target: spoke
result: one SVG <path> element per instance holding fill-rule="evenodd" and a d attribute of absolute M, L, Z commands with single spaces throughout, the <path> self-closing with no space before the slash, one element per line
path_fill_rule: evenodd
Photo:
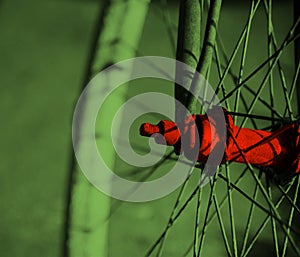
<path fill-rule="evenodd" d="M 197 257 L 199 257 L 201 256 L 201 252 L 205 237 L 206 233 L 208 218 L 208 217 L 212 202 L 212 197 L 214 194 L 217 177 L 219 172 L 217 168 L 217 170 L 216 173 L 213 178 L 213 180 L 212 182 L 210 181 L 211 188 L 208 203 L 206 210 L 204 221 L 204 225 L 203 226 L 199 244 Z"/>
<path fill-rule="evenodd" d="M 273 65 L 275 66 L 276 62 L 281 56 L 285 48 L 286 47 L 291 43 L 295 41 L 300 35 L 300 33 L 286 39 L 278 50 L 274 52 L 272 56 L 268 58 L 262 63 L 249 75 L 238 85 L 225 96 L 220 102 L 222 102 L 233 95 L 237 89 L 243 86 L 253 77 L 267 64 L 275 58 L 275 61 L 273 61 Z M 287 35 L 290 36 L 291 32 Z M 298 21 L 299 23 L 300 19 L 298 19 Z M 212 102 L 214 99 L 213 97 Z M 295 26 L 297 24 L 296 22 Z"/>
<path fill-rule="evenodd" d="M 174 152 L 174 150 L 172 150 L 154 165 L 150 168 L 150 171 L 139 179 L 140 181 L 144 181 L 149 178 L 150 178 L 151 175 L 156 171 L 158 171 L 156 170 L 167 161 L 169 160 L 171 156 Z M 136 190 L 142 185 L 138 185 L 138 186 L 134 187 L 133 186 L 134 190 Z M 141 172 L 139 168 L 138 170 L 137 168 L 137 172 L 139 170 Z"/>
<path fill-rule="evenodd" d="M 230 187 L 232 187 L 234 189 L 247 199 L 252 203 L 254 204 L 260 209 L 268 215 L 272 216 L 272 215 L 274 216 L 270 211 L 261 204 L 254 199 L 253 197 L 249 196 L 246 192 L 241 189 L 236 185 L 232 182 L 229 182 L 228 179 L 221 174 L 219 174 L 219 177 L 227 183 L 229 183 Z"/>
<path fill-rule="evenodd" d="M 232 138 L 237 147 L 238 150 L 241 154 L 252 175 L 259 187 L 264 197 L 268 203 L 272 211 L 273 212 L 269 214 L 272 216 L 278 221 L 281 227 L 288 237 L 289 240 L 292 246 L 298 255 L 300 255 L 300 251 L 295 243 L 293 239 L 287 231 L 287 227 L 290 228 L 288 225 L 283 222 L 278 211 L 275 207 L 273 203 L 268 196 L 268 195 L 265 189 L 257 175 L 254 171 L 251 165 L 248 161 L 244 153 L 239 146 L 231 132 L 229 130 L 230 135 Z"/>
<path fill-rule="evenodd" d="M 289 97 L 291 100 L 294 95 L 296 89 L 297 83 L 298 78 L 300 69 L 300 61 L 299 61 L 296 69 L 292 84 L 289 95 Z M 287 107 L 286 107 L 284 115 L 285 115 L 287 111 Z M 300 116 L 296 117 L 296 120 L 298 117 Z"/>
<path fill-rule="evenodd" d="M 240 84 L 242 80 L 244 69 L 248 45 L 250 30 L 252 23 L 253 22 L 249 22 L 247 25 L 246 32 L 245 41 L 244 39 L 244 44 L 241 61 L 240 66 L 239 74 L 237 83 Z M 240 91 L 241 89 L 239 88 L 236 93 L 235 104 L 234 108 L 234 112 L 237 112 L 239 108 L 240 96 Z M 251 7 L 249 16 L 251 17 L 251 13 L 253 12 L 254 7 L 254 3 L 255 1 L 253 0 L 251 3 Z M 234 117 L 234 122 L 236 122 L 236 117 Z"/>
<path fill-rule="evenodd" d="M 180 189 L 179 193 L 176 200 L 171 212 L 168 223 L 160 236 L 156 241 L 151 247 L 146 254 L 145 257 L 149 257 L 159 244 L 159 247 L 158 254 L 161 254 L 163 250 L 164 244 L 164 242 L 169 230 L 172 226 L 176 220 L 179 216 L 179 215 L 176 217 L 174 217 L 176 210 L 178 207 L 181 199 L 183 195 L 185 189 L 187 185 L 189 179 L 192 172 L 192 170 L 190 170 L 190 172 Z M 191 198 L 188 202 L 184 203 L 187 205 L 193 197 L 191 197 Z M 196 188 L 198 192 L 199 189 L 200 188 Z M 194 189 L 194 192 L 196 193 Z"/>
<path fill-rule="evenodd" d="M 223 42 L 222 37 L 219 32 L 217 35 L 217 45 L 221 45 L 220 46 L 221 53 L 224 59 L 225 63 L 228 63 L 229 61 L 229 59 L 226 52 L 225 47 Z M 230 67 L 228 71 L 228 73 L 230 76 L 233 82 L 233 83 L 237 83 L 238 79 L 237 75 L 234 74 L 231 67 Z M 224 69 L 225 70 L 227 66 L 222 64 L 221 65 L 222 69 Z M 214 61 L 216 61 L 215 58 Z"/>
<path fill-rule="evenodd" d="M 219 204 L 217 200 L 217 197 L 214 193 L 213 198 L 213 199 L 217 215 L 221 231 L 223 240 L 224 242 L 227 254 L 227 255 L 231 257 L 232 255 L 229 245 L 229 243 L 227 237 L 225 228 L 223 223 L 222 216 L 221 216 Z"/>
<path fill-rule="evenodd" d="M 165 230 L 166 230 L 166 234 L 165 232 L 164 236 L 160 242 L 159 247 L 157 254 L 157 257 L 163 256 L 162 255 L 163 251 L 166 237 L 167 237 L 169 229 L 172 225 L 172 223 L 173 217 L 177 208 L 179 204 L 184 191 L 188 181 L 190 177 L 189 175 L 188 178 L 185 180 L 183 185 L 182 185 L 179 193 L 176 200 L 167 224 Z M 155 249 L 154 247 L 153 250 Z"/>
<path fill-rule="evenodd" d="M 217 35 L 217 44 L 219 44 L 220 45 L 221 53 L 225 61 L 225 63 L 229 63 L 229 60 L 228 55 L 225 48 L 224 43 L 222 39 L 221 33 L 220 31 Z M 234 82 L 237 82 L 238 80 L 238 78 L 234 73 L 231 68 L 231 66 L 228 71 L 228 73 L 231 77 Z M 226 65 L 222 66 L 222 68 L 226 69 Z"/>
<path fill-rule="evenodd" d="M 271 73 L 274 68 L 274 67 L 278 60 L 280 55 L 278 55 L 276 59 L 273 62 L 263 80 L 256 94 L 256 95 L 252 101 L 249 107 L 249 113 L 251 114 L 258 99 L 258 96 L 260 96 L 267 82 Z M 240 128 L 243 127 L 244 127 L 245 124 L 248 118 L 249 117 L 245 117 L 241 123 Z M 237 134 L 238 136 L 240 129 L 239 130 Z"/>
<path fill-rule="evenodd" d="M 257 73 L 267 64 L 271 64 L 269 63 L 277 56 L 281 57 L 280 56 L 285 47 L 295 40 L 300 36 L 300 34 L 299 33 L 294 36 L 290 38 L 288 38 L 284 41 L 282 46 L 269 57 L 260 65 L 249 75 L 240 83 L 230 92 L 221 100 L 221 102 L 225 101 L 234 94 L 236 90 L 240 90 L 238 89 L 243 86 L 255 96 L 257 95 L 257 94 L 246 85 L 246 82 L 250 80 Z M 279 117 L 283 117 L 277 111 L 274 107 L 269 104 L 263 99 L 259 96 L 258 96 L 258 100 L 266 106 L 272 111 L 272 115 L 276 114 Z M 231 66 L 231 64 L 230 64 L 233 60 L 231 58 L 228 62 L 229 64 L 226 69 L 230 74 L 233 78 L 235 80 L 237 79 L 236 78 L 230 70 Z M 228 59 L 220 38 L 218 38 L 222 47 L 222 52 L 226 61 Z M 220 82 L 217 87 L 216 92 L 218 92 L 220 88 L 220 84 L 224 81 L 224 75 L 223 78 Z M 295 25 L 291 30 L 289 34 L 286 36 L 292 35 L 294 31 L 294 30 Z M 292 95 L 292 90 L 291 90 L 288 98 L 291 99 Z M 299 19 L 298 19 L 295 24 L 299 23 Z M 211 102 L 215 99 L 213 98 Z M 233 54 L 234 56 L 234 51 Z"/>
<path fill-rule="evenodd" d="M 228 196 L 229 218 L 230 218 L 231 230 L 232 239 L 233 251 L 235 257 L 239 256 L 238 255 L 237 248 L 237 244 L 235 227 L 235 223 L 234 216 L 232 198 L 231 191 L 232 190 L 227 190 Z M 229 189 L 230 187 L 231 180 L 230 179 L 230 170 L 228 166 L 228 163 L 226 163 L 225 166 L 227 181 L 227 188 Z"/>
<path fill-rule="evenodd" d="M 285 193 L 284 188 L 283 190 L 282 186 L 278 185 L 277 186 L 281 192 L 285 197 L 288 202 L 290 203 L 294 210 L 295 210 L 299 213 L 297 214 L 300 214 L 300 208 L 293 202 L 295 201 L 291 199 L 289 195 Z"/>
<path fill-rule="evenodd" d="M 293 205 L 297 205 L 296 204 L 299 188 L 299 176 L 298 176 L 295 183 L 296 183 L 296 189 L 294 194 Z M 282 252 L 282 255 L 280 256 L 284 257 L 286 254 L 287 247 L 288 243 L 288 238 L 289 237 L 285 236 Z M 292 225 L 293 215 L 294 217 L 294 212 L 295 208 L 292 206 L 291 205 L 291 209 L 289 217 L 288 225 L 289 227 Z M 288 234 L 290 231 L 288 227 L 288 229 Z"/>
<path fill-rule="evenodd" d="M 198 191 L 197 200 L 196 213 L 195 218 L 195 222 L 194 239 L 193 256 L 193 257 L 197 257 L 197 250 L 199 229 L 200 215 L 200 204 L 202 193 L 202 188 L 199 182 L 198 188 L 199 187 Z M 203 173 L 200 173 L 200 177 L 198 178 L 201 178 L 201 174 Z"/>
<path fill-rule="evenodd" d="M 250 13 L 246 24 L 242 32 L 234 49 L 231 56 L 230 57 L 227 66 L 224 71 L 222 77 L 217 86 L 216 90 L 216 94 L 217 94 L 227 75 L 230 69 L 238 51 L 243 40 L 244 40 L 247 30 L 248 24 L 251 23 L 251 22 L 258 7 L 260 2 L 260 0 L 258 0 L 254 8 Z M 214 100 L 215 95 L 211 101 L 212 103 Z M 222 99 L 225 100 L 225 97 Z"/>
<path fill-rule="evenodd" d="M 241 182 L 245 175 L 248 168 L 245 168 L 241 173 L 237 179 L 236 179 L 234 183 L 237 185 Z M 209 216 L 207 223 L 207 227 L 214 221 L 217 215 L 216 210 L 214 213 Z M 227 192 L 226 194 L 221 201 L 219 205 L 219 208 L 222 209 L 225 204 L 228 197 L 228 196 Z M 186 257 L 189 253 L 192 248 L 193 244 L 193 241 L 188 248 L 183 256 Z M 232 188 L 229 188 L 229 190 L 232 190 Z M 200 235 L 199 238 L 201 235 L 200 233 Z"/>
<path fill-rule="evenodd" d="M 270 110 L 271 110 L 273 116 L 274 115 L 275 115 L 280 118 L 283 119 L 281 114 L 265 100 L 259 96 L 258 99 L 258 100 Z M 221 46 L 222 55 L 227 63 L 229 62 L 226 51 L 225 51 L 223 42 L 221 37 L 219 35 L 217 38 L 218 42 Z M 235 76 L 230 67 L 228 71 L 228 73 L 232 78 L 235 83 L 239 84 L 238 82 L 238 78 Z M 243 86 L 244 88 L 254 96 L 256 96 L 256 92 L 249 87 L 245 82 Z M 256 69 L 256 72 L 252 73 L 252 77 L 253 76 L 267 63 L 273 58 L 275 57 L 273 56 L 266 61 Z M 225 100 L 224 100 L 226 104 L 228 98 L 226 94 Z M 225 66 L 224 68 L 222 64 L 221 67 L 226 69 L 226 67 Z M 248 81 L 251 77 L 248 76 Z M 217 86 L 217 90 L 219 90 L 218 88 Z"/>
<path fill-rule="evenodd" d="M 286 102 L 286 107 L 288 111 L 289 117 L 290 120 L 293 121 L 295 120 L 294 117 L 292 109 L 291 100 L 291 98 L 289 96 L 286 81 L 283 71 L 280 61 L 279 59 L 278 61 L 278 66 L 277 64 L 279 71 L 280 77 L 283 90 L 284 96 L 284 98 Z"/>
<path fill-rule="evenodd" d="M 235 112 L 231 112 L 229 111 L 228 113 L 234 116 L 247 117 L 252 119 L 256 119 L 267 120 L 281 122 L 282 120 L 283 119 L 268 117 L 269 116 L 257 115 L 245 113 Z"/>
<path fill-rule="evenodd" d="M 152 246 L 145 256 L 148 257 L 149 257 L 158 245 L 163 239 L 167 233 L 167 232 L 171 227 L 171 226 L 175 224 L 175 223 L 182 213 L 193 199 L 197 193 L 199 189 L 199 188 L 198 184 L 197 186 L 184 203 L 176 214 L 176 216 L 174 213 L 172 220 L 171 218 L 168 224 L 169 224 L 167 229 L 165 229 L 159 237 Z M 205 179 L 207 178 L 205 177 L 200 183 Z M 191 246 L 192 248 L 192 245 Z"/>
<path fill-rule="evenodd" d="M 150 177 L 158 168 L 168 160 L 172 160 L 171 157 L 171 155 L 175 152 L 173 151 L 172 151 L 165 156 L 157 163 L 151 167 L 150 171 L 143 176 L 140 180 L 141 181 L 143 181 Z M 127 203 L 124 201 L 116 201 L 111 204 L 110 210 L 106 218 L 105 217 L 105 221 L 108 221 L 120 208 L 124 203 Z M 135 174 L 141 173 L 141 171 L 139 167 L 131 172 L 130 176 L 137 175 Z M 130 196 L 136 190 L 140 187 L 138 186 L 134 188 L 126 195 Z"/>
<path fill-rule="evenodd" d="M 262 98 L 263 97 L 258 96 L 258 100 L 264 105 L 271 111 L 273 115 L 275 115 L 279 118 L 281 119 L 282 122 L 284 116 L 279 113 L 278 110 L 277 110 L 273 107 L 266 101 Z M 256 96 L 256 92 L 250 88 L 246 83 L 244 86 L 244 88 L 254 96 Z"/>
<path fill-rule="evenodd" d="M 230 185 L 233 189 L 234 189 L 251 202 L 253 203 L 261 210 L 270 217 L 273 216 L 273 217 L 279 224 L 287 226 L 283 221 L 272 213 L 265 207 L 254 199 L 254 198 L 250 196 L 244 191 L 236 185 L 235 184 L 231 182 Z M 300 235 L 299 231 L 292 227 L 288 227 L 289 229 L 298 235 Z M 227 178 L 225 177 L 221 174 L 217 175 L 224 181 L 227 183 Z M 284 198 L 283 195 L 282 197 Z"/>
<path fill-rule="evenodd" d="M 126 176 L 134 177 L 137 179 L 136 175 L 144 175 L 139 178 L 139 181 L 144 181 L 150 177 L 159 167 L 168 161 L 174 161 L 174 159 L 170 156 L 175 152 L 173 151 L 172 151 L 166 155 L 160 160 L 157 163 L 150 167 L 145 167 L 142 171 L 140 167 L 133 169 L 129 172 L 125 173 L 128 175 Z M 149 170 L 146 174 L 145 170 L 146 171 Z"/>
<path fill-rule="evenodd" d="M 219 56 L 218 47 L 216 43 L 214 49 L 215 55 L 216 58 L 215 58 L 217 66 L 218 73 L 220 80 L 221 78 L 222 71 L 221 64 Z M 225 87 L 225 83 L 222 83 L 221 88 L 223 96 L 223 98 L 226 94 Z M 226 98 L 225 105 L 226 109 L 229 110 L 230 110 L 229 104 L 227 99 Z"/>
<path fill-rule="evenodd" d="M 251 226 L 253 218 L 254 208 L 254 202 L 251 202 L 250 209 L 246 225 L 244 237 L 243 242 L 241 253 L 241 257 L 244 253 L 247 245 L 247 243 L 249 236 Z M 256 183 L 253 196 L 254 201 L 256 201 L 257 196 L 258 192 L 258 186 Z M 262 174 L 262 173 L 260 170 L 259 177 L 260 178 Z"/>
<path fill-rule="evenodd" d="M 267 224 L 271 217 L 270 215 L 266 215 L 266 217 L 264 221 L 263 221 L 255 234 L 250 242 L 250 243 L 248 247 L 244 253 L 244 254 L 240 255 L 243 257 L 246 257 L 249 253 L 252 248 Z M 282 195 L 275 204 L 275 207 L 278 208 L 280 208 L 279 207 L 283 201 L 284 200 L 284 196 Z M 290 192 L 289 191 L 292 186 L 293 185 L 289 185 L 286 191 L 286 192 Z"/>
<path fill-rule="evenodd" d="M 272 54 L 272 47 L 271 36 L 273 31 L 272 22 L 272 0 L 269 0 L 268 3 L 268 9 L 267 13 L 268 37 L 268 55 L 269 59 Z M 273 76 L 273 72 L 271 72 L 269 80 L 270 87 L 269 91 L 270 95 L 270 104 L 274 109 L 274 89 Z M 274 115 L 273 112 L 271 110 L 271 116 L 273 119 Z M 266 9 L 266 0 L 264 0 L 264 1 L 265 11 Z M 272 125 L 274 125 L 274 121 L 272 121 Z M 269 69 L 271 65 L 269 62 Z"/>
<path fill-rule="evenodd" d="M 273 236 L 274 245 L 274 249 L 276 254 L 276 257 L 279 257 L 279 252 L 278 241 L 276 225 L 275 221 L 272 215 L 271 217 L 271 225 Z M 267 185 L 268 195 L 271 201 L 272 201 L 272 192 L 271 187 L 269 181 L 270 183 L 270 181 L 267 174 L 266 175 L 266 183 Z M 270 208 L 270 212 L 272 212 L 271 207 Z"/>
<path fill-rule="evenodd" d="M 268 52 L 270 57 L 272 49 L 272 44 L 273 42 L 274 49 L 277 50 L 277 43 L 271 17 L 272 11 L 271 0 L 269 0 L 269 4 L 267 4 L 266 0 L 264 0 L 264 6 L 265 11 L 268 16 L 268 37 L 269 47 Z M 279 73 L 283 90 L 284 96 L 286 103 L 287 108 L 289 115 L 290 121 L 294 120 L 293 114 L 292 111 L 291 103 L 287 88 L 285 76 L 282 67 L 281 62 L 279 59 L 277 64 L 279 72 Z M 271 99 L 271 104 L 273 100 L 273 93 L 274 95 L 273 88 L 273 76 L 271 72 L 270 77 L 270 85 L 272 90 Z"/>
<path fill-rule="evenodd" d="M 246 111 L 247 114 L 248 112 L 248 105 L 244 97 L 242 92 L 241 91 L 240 97 Z M 255 119 L 251 119 L 251 122 L 253 126 L 253 128 L 257 130 L 258 129 L 258 125 L 257 127 Z"/>

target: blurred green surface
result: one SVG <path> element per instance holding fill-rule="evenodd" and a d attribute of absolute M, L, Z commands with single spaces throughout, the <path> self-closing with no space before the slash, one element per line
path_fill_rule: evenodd
<path fill-rule="evenodd" d="M 71 149 L 71 121 L 74 104 L 80 91 L 81 83 L 87 60 L 94 23 L 98 9 L 95 3 L 85 3 L 77 1 L 8 1 L 0 2 L 0 84 L 1 88 L 0 99 L 1 127 L 0 140 L 1 144 L 0 181 L 0 257 L 45 256 L 53 257 L 60 256 L 63 234 L 64 210 L 68 171 Z"/>

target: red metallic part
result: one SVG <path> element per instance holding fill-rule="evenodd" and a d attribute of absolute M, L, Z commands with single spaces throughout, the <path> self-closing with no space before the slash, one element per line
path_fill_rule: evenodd
<path fill-rule="evenodd" d="M 283 126 L 278 130 L 274 132 L 245 128 L 241 128 L 235 125 L 231 116 L 224 110 L 227 132 L 226 146 L 222 162 L 229 161 L 244 163 L 248 162 L 250 164 L 265 167 L 269 167 L 279 171 L 296 173 L 300 172 L 300 126 L 295 124 L 288 124 Z M 195 147 L 196 137 L 196 128 L 200 138 L 200 146 L 197 160 L 201 162 L 206 162 L 210 153 L 218 143 L 225 142 L 225 138 L 218 134 L 217 125 L 217 121 L 211 117 L 209 119 L 207 115 L 191 115 L 185 120 L 183 133 L 188 136 L 189 144 L 187 148 L 191 148 Z M 180 143 L 180 132 L 175 122 L 164 120 L 155 125 L 152 125 L 148 123 L 144 123 L 140 129 L 140 134 L 144 136 L 150 136 L 156 133 L 163 135 L 168 145 L 174 146 L 175 152 L 179 155 L 182 151 Z"/>

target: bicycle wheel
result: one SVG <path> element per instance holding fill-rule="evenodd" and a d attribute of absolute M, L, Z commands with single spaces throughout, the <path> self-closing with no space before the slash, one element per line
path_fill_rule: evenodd
<path fill-rule="evenodd" d="M 298 256 L 299 252 L 297 241 L 299 237 L 297 223 L 299 212 L 297 197 L 298 191 L 298 178 L 291 179 L 290 184 L 283 186 L 285 178 L 274 178 L 270 171 L 244 164 L 230 163 L 221 165 L 216 177 L 205 187 L 199 188 L 197 184 L 201 170 L 196 168 L 185 184 L 168 197 L 154 202 L 141 204 L 131 204 L 113 201 L 111 215 L 109 241 L 110 256 L 120 256 L 119 248 L 125 256 L 253 256 L 257 255 L 272 256 Z M 289 15 L 292 11 L 292 5 L 268 1 L 252 1 L 252 3 L 233 5 L 223 2 L 217 33 L 217 40 L 214 50 L 213 62 L 210 69 L 209 81 L 213 86 L 223 106 L 232 112 L 236 124 L 242 127 L 272 131 L 278 129 L 282 124 L 295 122 L 299 114 L 296 96 L 297 92 L 296 85 L 299 69 L 299 63 L 294 64 L 294 43 L 298 36 L 295 32 L 295 23 Z M 121 175 L 136 180 L 147 179 L 151 180 L 165 173 L 176 159 L 173 153 L 152 169 L 138 169 L 131 173 L 129 167 Z M 169 31 L 168 38 L 173 38 L 178 12 L 177 5 L 172 9 L 169 4 L 167 9 L 162 9 L 163 21 Z M 164 1 L 153 5 L 148 17 L 148 24 L 144 29 L 144 42 L 159 33 L 159 29 L 152 29 L 157 6 L 162 8 Z M 136 134 L 138 125 L 146 121 L 158 121 L 163 117 L 143 116 L 135 122 L 133 130 Z M 144 93 L 148 83 L 152 91 L 167 85 L 157 81 L 143 81 Z M 145 141 L 140 142 L 132 136 L 134 144 L 141 153 L 145 147 Z M 142 41 L 140 48 L 141 54 L 154 54 L 148 48 Z M 172 56 L 171 50 L 175 44 L 169 43 L 169 49 L 160 50 L 166 55 Z M 141 92 L 133 88 L 130 93 L 134 95 Z M 203 15 L 206 20 L 207 5 L 203 4 L 206 8 Z M 124 166 L 120 164 L 119 169 Z"/>
<path fill-rule="evenodd" d="M 258 254 L 268 256 L 298 256 L 300 252 L 297 243 L 299 236 L 298 222 L 300 211 L 298 205 L 298 177 L 292 178 L 288 176 L 279 177 L 270 170 L 234 162 L 222 164 L 208 185 L 202 188 L 198 184 L 202 168 L 199 164 L 179 188 L 171 194 L 159 200 L 145 203 L 129 203 L 111 199 L 111 210 L 108 216 L 108 256 L 253 256 Z M 261 129 L 267 131 L 274 131 L 286 123 L 296 123 L 299 117 L 299 109 L 296 98 L 299 69 L 299 59 L 294 61 L 294 44 L 299 35 L 296 31 L 299 20 L 298 15 L 294 22 L 291 16 L 292 5 L 269 1 L 253 1 L 249 3 L 232 4 L 224 2 L 221 11 L 217 32 L 217 39 L 214 47 L 213 60 L 206 74 L 222 104 L 233 116 L 235 124 L 243 128 Z M 171 3 L 162 0 L 151 4 L 139 47 L 135 50 L 138 55 L 159 55 L 175 57 L 176 24 L 178 19 L 179 7 L 178 3 Z M 114 169 L 118 175 L 133 181 L 150 181 L 167 173 L 178 159 L 170 148 L 165 156 L 153 167 L 133 167 L 117 157 Z M 155 91 L 173 96 L 173 85 L 164 81 L 152 79 L 144 79 L 131 82 L 128 86 L 126 94 L 127 100 L 138 94 Z M 140 124 L 146 121 L 156 122 L 165 118 L 163 115 L 150 113 L 142 116 L 135 120 L 129 135 L 131 143 L 136 152 L 144 154 L 149 151 L 148 142 L 137 135 Z M 209 9 L 206 2 L 201 0 L 202 16 L 201 38 L 203 38 Z M 121 41 L 114 43 L 130 48 Z M 144 108 L 143 103 L 137 103 L 137 108 Z M 284 187 L 285 179 L 290 179 L 289 184 Z M 163 41 L 160 40 L 162 32 L 166 35 Z M 120 140 L 126 135 L 120 134 Z M 154 42 L 152 48 L 150 42 Z"/>

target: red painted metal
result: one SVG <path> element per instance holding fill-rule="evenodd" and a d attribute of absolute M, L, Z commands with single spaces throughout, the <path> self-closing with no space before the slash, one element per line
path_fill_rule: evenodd
<path fill-rule="evenodd" d="M 222 162 L 231 161 L 242 163 L 247 163 L 258 166 L 265 167 L 269 167 L 279 172 L 296 173 L 300 173 L 300 125 L 292 124 L 288 124 L 284 125 L 279 129 L 273 132 L 238 127 L 234 123 L 231 115 L 224 109 L 224 113 L 227 131 L 226 145 Z M 184 129 L 183 133 L 189 136 L 189 144 L 188 148 L 194 148 L 196 140 L 195 135 L 195 130 L 198 129 L 200 140 L 200 146 L 197 161 L 206 162 L 210 153 L 217 144 L 226 140 L 218 132 L 217 125 L 217 121 L 206 115 L 190 115 L 185 121 Z M 145 123 L 140 127 L 140 134 L 144 136 L 152 136 L 156 139 L 157 143 L 164 143 L 160 141 L 160 137 L 156 137 L 156 133 L 163 135 L 168 145 L 174 146 L 174 150 L 178 154 L 182 153 L 180 141 L 181 141 L 180 131 L 175 122 L 163 120 L 156 125 Z"/>

